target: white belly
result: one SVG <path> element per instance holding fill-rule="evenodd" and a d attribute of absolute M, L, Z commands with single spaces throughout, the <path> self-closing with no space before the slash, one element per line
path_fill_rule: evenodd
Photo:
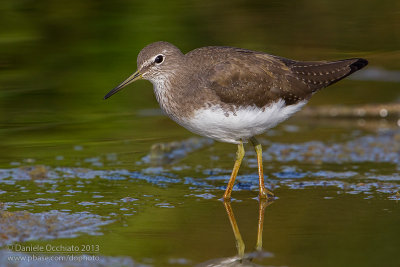
<path fill-rule="evenodd" d="M 203 109 L 197 110 L 192 118 L 178 121 L 178 123 L 194 133 L 224 142 L 233 143 L 237 144 L 241 140 L 245 141 L 252 137 L 260 134 L 275 126 L 288 118 L 303 107 L 307 102 L 305 100 L 294 105 L 285 106 L 285 101 L 281 100 L 262 109 L 255 106 L 251 106 L 244 108 L 238 109 L 235 114 L 231 113 L 227 117 L 225 111 L 219 106 L 215 106 L 208 109 Z"/>

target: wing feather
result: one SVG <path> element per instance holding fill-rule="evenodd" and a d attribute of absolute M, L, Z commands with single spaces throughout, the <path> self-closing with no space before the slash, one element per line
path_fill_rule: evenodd
<path fill-rule="evenodd" d="M 324 61 L 308 62 L 296 61 L 259 52 L 235 48 L 225 47 L 214 47 L 209 49 L 212 56 L 206 68 L 202 70 L 202 87 L 206 88 L 214 94 L 222 103 L 233 104 L 236 106 L 250 106 L 255 105 L 259 107 L 264 107 L 282 98 L 289 106 L 303 100 L 308 100 L 313 93 L 338 81 L 367 65 L 367 61 L 363 59 L 348 59 L 330 62 Z"/>

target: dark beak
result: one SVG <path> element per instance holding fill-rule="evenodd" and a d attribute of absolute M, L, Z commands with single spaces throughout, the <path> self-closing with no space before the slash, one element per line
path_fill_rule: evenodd
<path fill-rule="evenodd" d="M 108 98 L 119 91 L 126 86 L 131 83 L 142 78 L 141 73 L 138 71 L 136 72 L 130 76 L 124 81 L 104 96 L 104 99 L 106 99 Z"/>

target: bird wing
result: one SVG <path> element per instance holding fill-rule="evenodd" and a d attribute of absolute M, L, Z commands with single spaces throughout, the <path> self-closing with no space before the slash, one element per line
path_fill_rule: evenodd
<path fill-rule="evenodd" d="M 290 94 L 288 84 L 286 77 L 290 73 L 290 69 L 279 59 L 265 54 L 259 54 L 246 51 L 242 53 L 239 49 L 234 55 L 230 54 L 226 55 L 223 60 L 219 60 L 214 64 L 209 65 L 205 80 L 207 82 L 206 87 L 214 92 L 221 102 L 241 106 L 248 106 L 255 105 L 259 107 L 263 107 L 282 98 L 289 100 Z M 306 87 L 305 84 L 299 81 L 299 86 L 293 88 L 298 88 L 301 86 Z"/>
<path fill-rule="evenodd" d="M 224 51 L 220 51 L 218 58 L 220 60 L 213 60 L 214 63 L 209 64 L 204 78 L 205 83 L 205 87 L 212 91 L 218 97 L 221 102 L 232 104 L 239 106 L 248 106 L 255 105 L 259 107 L 263 107 L 282 98 L 288 106 L 310 98 L 313 93 L 325 87 L 342 79 L 367 64 L 366 60 L 358 59 L 352 59 L 330 62 L 323 61 L 311 62 L 301 62 L 257 52 L 246 50 L 230 48 L 224 56 Z"/>

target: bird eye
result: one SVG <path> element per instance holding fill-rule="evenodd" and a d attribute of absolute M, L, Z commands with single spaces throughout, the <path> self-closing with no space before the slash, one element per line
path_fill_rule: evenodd
<path fill-rule="evenodd" d="M 162 63 L 164 59 L 163 55 L 158 55 L 158 57 L 157 55 L 154 61 L 154 62 L 158 64 Z"/>

